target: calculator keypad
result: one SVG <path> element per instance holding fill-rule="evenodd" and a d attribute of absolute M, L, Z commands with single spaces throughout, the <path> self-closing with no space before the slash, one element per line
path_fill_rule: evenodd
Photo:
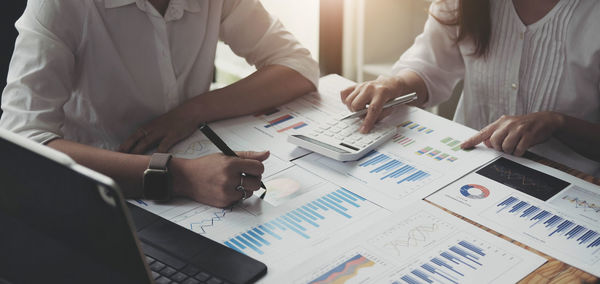
<path fill-rule="evenodd" d="M 367 134 L 363 134 L 358 131 L 362 123 L 361 119 L 357 118 L 341 121 L 334 119 L 330 120 L 315 128 L 308 134 L 310 137 L 336 146 L 341 145 L 356 151 L 366 148 L 379 141 L 379 139 L 385 138 L 390 132 L 396 133 L 396 127 L 378 124 Z"/>

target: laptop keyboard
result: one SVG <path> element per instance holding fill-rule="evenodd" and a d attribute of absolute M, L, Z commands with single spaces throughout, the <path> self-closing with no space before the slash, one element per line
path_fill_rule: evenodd
<path fill-rule="evenodd" d="M 172 266 L 168 265 L 163 261 L 158 260 L 150 256 L 146 256 L 146 260 L 152 273 L 152 276 L 156 284 L 226 284 L 229 283 L 210 274 L 190 265 L 185 265 L 180 271 Z M 175 266 L 180 266 L 182 265 L 175 264 Z"/>

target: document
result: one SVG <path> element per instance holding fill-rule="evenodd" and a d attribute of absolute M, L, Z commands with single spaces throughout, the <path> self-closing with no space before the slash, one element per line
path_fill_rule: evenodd
<path fill-rule="evenodd" d="M 291 102 L 275 108 L 263 111 L 254 115 L 215 122 L 210 125 L 226 142 L 233 141 L 245 141 L 249 149 L 256 150 L 270 149 L 271 153 L 282 160 L 289 161 L 308 154 L 310 152 L 287 142 L 287 136 L 296 133 L 309 125 L 313 126 L 343 114 L 350 113 L 341 102 L 339 91 L 355 83 L 337 75 L 328 75 L 319 80 L 319 91 L 305 95 Z"/>
<path fill-rule="evenodd" d="M 264 180 L 270 190 L 270 183 L 276 191 L 273 198 L 277 199 L 277 207 L 254 196 L 240 204 L 229 208 L 215 208 L 184 199 L 179 199 L 166 204 L 140 200 L 132 203 L 161 216 L 186 228 L 263 262 L 269 267 L 269 273 L 263 281 L 274 284 L 273 277 L 286 272 L 289 268 L 314 257 L 319 252 L 341 240 L 340 236 L 359 235 L 363 229 L 377 220 L 389 216 L 390 212 L 343 187 L 333 184 L 298 167 L 294 167 Z"/>
<path fill-rule="evenodd" d="M 539 266 L 545 260 L 486 233 L 422 201 L 428 195 L 498 157 L 498 153 L 481 146 L 467 152 L 459 148 L 460 143 L 475 134 L 473 130 L 413 107 L 399 106 L 385 122 L 397 125 L 398 133 L 392 140 L 357 161 L 342 163 L 304 150 L 286 142 L 287 136 L 311 124 L 318 124 L 349 112 L 340 101 L 339 91 L 355 83 L 336 75 L 320 79 L 319 92 L 307 95 L 282 106 L 253 115 L 212 123 L 211 127 L 233 150 L 271 150 L 271 157 L 265 161 L 263 180 L 269 191 L 263 201 L 256 196 L 229 208 L 215 208 L 183 198 L 175 199 L 167 204 L 141 200 L 129 202 L 233 249 L 262 261 L 269 267 L 269 273 L 261 281 L 267 283 L 309 282 L 324 283 L 332 279 L 350 279 L 350 283 L 392 283 L 398 282 L 421 283 L 435 281 L 443 283 L 474 282 L 515 282 Z M 201 132 L 196 132 L 170 150 L 177 157 L 191 159 L 220 152 Z M 339 275 L 339 268 L 348 269 L 349 274 Z"/>
<path fill-rule="evenodd" d="M 223 153 L 200 131 L 195 131 L 192 135 L 171 148 L 169 152 L 178 158 L 192 159 L 199 158 L 206 155 L 218 153 Z M 271 155 L 268 159 L 263 162 L 265 169 L 262 177 L 267 177 L 293 166 L 293 164 L 287 160 L 280 159 L 277 155 Z M 226 143 L 233 151 L 240 151 L 257 150 L 256 146 L 248 143 L 244 140 L 238 138 L 234 139 L 230 136 L 226 137 L 229 139 L 224 138 L 224 134 L 229 134 L 228 130 L 220 129 L 213 129 Z"/>
<path fill-rule="evenodd" d="M 531 247 L 573 266 L 600 277 L 600 187 L 596 186 L 557 170 L 525 159 L 509 156 L 503 156 L 498 159 L 453 183 L 426 199 Z"/>
<path fill-rule="evenodd" d="M 384 123 L 397 125 L 398 131 L 394 138 L 357 161 L 349 162 L 340 162 L 314 153 L 296 160 L 296 164 L 340 185 L 344 185 L 368 199 L 390 210 L 397 210 L 424 198 L 442 187 L 497 157 L 499 153 L 481 146 L 471 150 L 461 150 L 460 143 L 475 134 L 474 130 L 414 107 L 399 106 L 393 116 L 386 119 Z"/>
<path fill-rule="evenodd" d="M 492 235 L 425 202 L 420 201 L 369 227 L 364 229 L 360 235 L 351 236 L 339 241 L 332 247 L 280 276 L 278 283 L 463 283 L 514 283 L 526 276 L 545 262 L 544 258 Z"/>

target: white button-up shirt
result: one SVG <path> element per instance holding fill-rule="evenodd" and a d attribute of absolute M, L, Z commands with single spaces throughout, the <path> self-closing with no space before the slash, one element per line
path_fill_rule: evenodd
<path fill-rule="evenodd" d="M 13 131 L 42 143 L 58 137 L 107 149 L 115 149 L 140 126 L 179 105 L 190 98 L 207 92 L 213 77 L 215 52 L 218 39 L 223 40 L 236 53 L 258 68 L 275 64 L 292 68 L 317 85 L 319 76 L 318 65 L 290 33 L 285 30 L 280 22 L 267 13 L 257 0 L 171 0 L 163 18 L 147 0 L 29 0 L 25 14 L 15 23 L 19 33 L 10 67 L 7 85 L 2 96 L 3 117 L 0 121 L 0 127 Z"/>
<path fill-rule="evenodd" d="M 431 16 L 427 21 L 424 32 L 415 40 L 415 44 L 400 58 L 395 67 L 396 71 L 407 69 L 415 71 L 425 80 L 429 95 L 429 104 L 434 105 L 447 99 L 458 81 L 464 78 L 464 91 L 457 108 L 454 120 L 476 129 L 481 129 L 504 115 L 519 115 L 542 111 L 555 111 L 595 123 L 600 123 L 600 35 L 598 31 L 600 20 L 600 1 L 590 0 L 562 0 L 545 16 L 531 25 L 524 25 L 518 15 L 511 0 L 490 0 L 491 10 L 492 33 L 487 57 L 473 56 L 474 45 L 467 40 L 455 45 L 455 39 L 458 34 L 458 26 L 444 25 Z M 533 152 L 593 175 L 600 176 L 600 163 L 581 156 L 556 139 L 551 140 L 531 148 Z M 434 3 L 429 11 L 439 19 L 453 19 L 446 11 L 453 11 L 458 4 L 457 0 Z"/>

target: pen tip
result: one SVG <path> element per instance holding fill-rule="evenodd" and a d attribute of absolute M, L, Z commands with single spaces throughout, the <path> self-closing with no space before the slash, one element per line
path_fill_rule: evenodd
<path fill-rule="evenodd" d="M 266 191 L 264 192 L 262 192 L 264 193 L 260 195 L 260 199 L 264 199 L 266 195 Z"/>

